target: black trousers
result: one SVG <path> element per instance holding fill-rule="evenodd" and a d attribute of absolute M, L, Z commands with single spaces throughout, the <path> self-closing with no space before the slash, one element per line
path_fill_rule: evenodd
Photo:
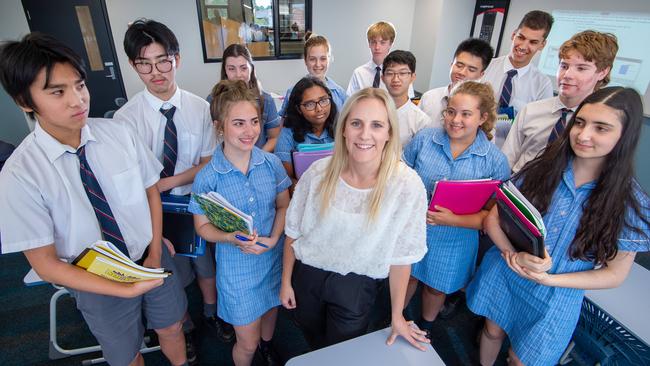
<path fill-rule="evenodd" d="M 350 273 L 344 276 L 337 273 L 324 270 L 313 267 L 296 260 L 292 277 L 292 285 L 294 290 L 297 306 L 294 312 L 295 319 L 313 350 L 317 349 L 357 337 L 366 333 L 370 319 L 371 311 L 380 286 L 383 280 L 376 280 L 367 276 Z"/>

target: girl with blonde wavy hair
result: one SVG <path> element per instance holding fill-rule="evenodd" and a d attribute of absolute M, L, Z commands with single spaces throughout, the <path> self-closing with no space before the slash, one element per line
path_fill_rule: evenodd
<path fill-rule="evenodd" d="M 390 285 L 392 316 L 392 333 L 387 342 L 391 345 L 399 334 L 416 347 L 424 350 L 423 342 L 428 342 L 421 331 L 405 320 L 402 313 L 411 264 L 420 260 L 426 252 L 425 233 L 426 193 L 416 173 L 400 161 L 401 147 L 399 139 L 399 128 L 394 105 L 386 90 L 367 88 L 356 93 L 347 100 L 336 126 L 334 153 L 332 157 L 317 161 L 302 176 L 297 185 L 289 208 L 285 227 L 286 239 L 280 300 L 285 308 L 294 309 L 294 315 L 312 348 L 320 348 L 362 335 L 367 329 L 369 318 L 380 284 L 388 277 Z"/>

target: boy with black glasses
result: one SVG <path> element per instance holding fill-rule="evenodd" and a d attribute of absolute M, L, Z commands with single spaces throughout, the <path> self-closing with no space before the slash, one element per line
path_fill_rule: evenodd
<path fill-rule="evenodd" d="M 168 194 L 182 196 L 190 194 L 195 175 L 210 159 L 216 146 L 216 136 L 210 115 L 209 104 L 203 99 L 178 87 L 175 78 L 177 70 L 181 63 L 179 44 L 173 32 L 164 24 L 151 20 L 139 19 L 128 28 L 124 40 L 124 48 L 131 65 L 145 85 L 145 89 L 137 94 L 115 113 L 114 118 L 132 125 L 164 167 L 158 187 L 163 196 Z M 194 259 L 176 255 L 174 259 L 183 286 L 188 286 L 196 278 L 202 293 L 204 305 L 204 323 L 224 341 L 231 341 L 234 335 L 232 327 L 220 320 L 216 315 L 216 287 L 214 259 L 208 246 L 205 254 Z M 163 241 L 173 250 L 172 242 L 164 238 L 177 237 L 192 237 L 193 227 L 191 220 L 182 221 L 178 215 L 164 214 Z M 188 358 L 192 363 L 197 358 L 188 333 L 194 329 L 190 316 L 186 314 L 183 328 L 186 334 Z M 190 232 L 189 235 L 176 235 L 180 232 Z"/>
<path fill-rule="evenodd" d="M 389 53 L 385 58 L 383 62 L 382 73 L 382 80 L 394 101 L 400 126 L 400 139 L 404 147 L 419 130 L 431 126 L 431 119 L 410 100 L 409 95 L 409 89 L 416 78 L 415 70 L 416 66 L 416 58 L 410 51 L 396 50 Z"/>

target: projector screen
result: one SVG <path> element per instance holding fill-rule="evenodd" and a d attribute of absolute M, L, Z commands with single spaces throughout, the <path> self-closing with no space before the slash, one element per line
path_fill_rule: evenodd
<path fill-rule="evenodd" d="M 610 86 L 618 85 L 635 88 L 643 97 L 645 103 L 645 114 L 649 115 L 648 96 L 648 87 L 650 83 L 650 46 L 648 46 L 648 37 L 650 37 L 650 13 L 605 12 L 601 11 L 556 10 L 552 12 L 555 21 L 547 39 L 547 43 L 540 56 L 538 66 L 541 71 L 551 77 L 555 85 L 557 68 L 559 63 L 558 52 L 562 43 L 575 33 L 589 29 L 612 33 L 618 38 L 619 49 L 612 69 Z"/>

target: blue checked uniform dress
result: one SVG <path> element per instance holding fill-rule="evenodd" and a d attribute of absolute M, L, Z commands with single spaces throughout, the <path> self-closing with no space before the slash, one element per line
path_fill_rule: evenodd
<path fill-rule="evenodd" d="M 436 181 L 443 180 L 461 180 L 490 178 L 504 180 L 510 177 L 510 170 L 506 157 L 494 144 L 489 141 L 483 131 L 479 130 L 473 143 L 461 154 L 456 159 L 452 158 L 449 137 L 443 128 L 428 128 L 420 131 L 404 149 L 403 160 L 418 173 L 425 186 L 429 201 Z M 412 266 L 412 275 L 430 287 L 447 294 L 452 293 L 464 287 L 469 281 L 474 271 L 478 247 L 478 231 L 473 229 L 435 225 L 427 225 L 427 241 L 428 251 L 422 260 Z"/>
<path fill-rule="evenodd" d="M 332 96 L 332 102 L 336 105 L 337 113 L 340 113 L 347 98 L 347 94 L 345 90 L 335 82 L 331 79 L 326 77 L 325 85 L 330 89 Z M 281 117 L 286 117 L 286 110 L 288 106 L 288 103 L 293 87 L 290 87 L 287 91 L 280 109 L 278 113 Z"/>
<path fill-rule="evenodd" d="M 266 92 L 262 92 L 263 102 L 263 114 L 261 120 L 262 126 L 259 137 L 255 145 L 262 148 L 268 139 L 267 134 L 267 130 L 281 126 L 281 121 L 279 117 L 275 103 L 272 96 Z"/>
<path fill-rule="evenodd" d="M 270 309 L 280 304 L 279 295 L 282 267 L 282 259 L 284 236 L 282 236 L 274 248 L 260 255 L 243 254 L 236 246 L 229 243 L 216 243 L 215 251 L 217 288 L 218 292 L 218 316 L 232 325 L 245 325 L 251 323 Z M 234 167 L 225 157 L 221 147 L 217 147 L 211 161 L 196 175 L 191 191 L 196 194 L 214 191 L 220 194 L 241 211 L 253 217 L 253 225 L 260 236 L 267 237 L 271 235 L 276 212 L 276 196 L 290 186 L 291 182 L 279 160 L 274 155 L 256 148 L 252 151 L 248 171 L 246 175 Z M 189 205 L 189 211 L 195 214 L 204 215 L 203 211 L 193 198 Z"/>
<path fill-rule="evenodd" d="M 289 128 L 283 127 L 276 143 L 274 154 L 283 162 L 292 164 L 292 152 L 297 150 L 297 147 L 299 143 L 294 140 L 293 131 Z M 320 137 L 310 133 L 305 134 L 305 140 L 300 143 L 318 144 L 322 144 L 334 142 L 334 138 L 328 134 L 327 130 L 323 130 Z"/>
<path fill-rule="evenodd" d="M 486 254 L 476 275 L 467 288 L 467 304 L 474 313 L 484 316 L 498 324 L 508 334 L 513 350 L 526 366 L 555 365 L 568 345 L 579 317 L 585 290 L 544 286 L 525 279 L 510 270 L 497 247 L 493 247 Z M 570 162 L 553 196 L 548 211 L 543 218 L 547 231 L 545 244 L 553 263 L 549 273 L 568 273 L 592 270 L 595 266 L 591 261 L 573 260 L 569 257 L 569 249 L 577 230 L 582 212 L 582 208 L 595 186 L 595 182 L 587 183 L 576 189 Z M 631 230 L 623 229 L 618 241 L 618 248 L 622 251 L 650 251 L 650 244 L 647 239 Z M 632 225 L 641 228 L 646 234 L 650 234 L 650 230 L 630 208 L 627 213 L 627 218 Z M 635 182 L 634 194 L 643 207 L 648 207 L 650 201 L 647 196 Z M 650 214 L 650 210 L 646 210 L 641 213 L 647 218 Z"/>

